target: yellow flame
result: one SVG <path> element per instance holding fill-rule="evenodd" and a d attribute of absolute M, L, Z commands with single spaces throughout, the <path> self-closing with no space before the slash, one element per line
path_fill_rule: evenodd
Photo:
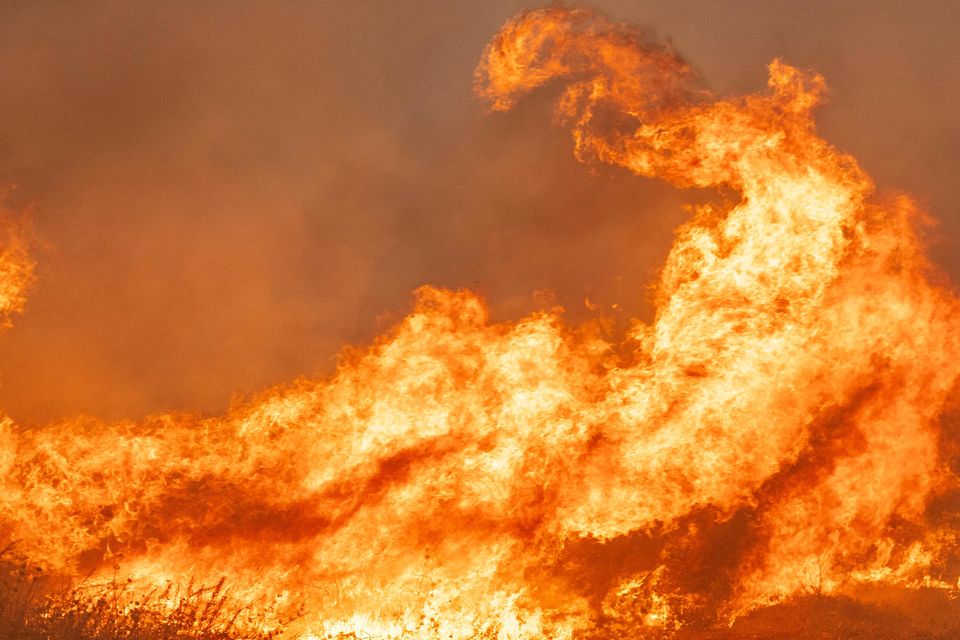
<path fill-rule="evenodd" d="M 653 323 L 635 322 L 621 344 L 610 344 L 587 328 L 566 327 L 555 310 L 493 325 L 475 294 L 423 287 L 411 314 L 368 349 L 347 351 L 334 377 L 272 390 L 223 417 L 159 416 L 138 424 L 80 419 L 14 435 L 8 424 L 0 432 L 0 540 L 17 540 L 20 553 L 56 572 L 131 575 L 143 588 L 192 575 L 211 582 L 225 576 L 260 628 L 281 628 L 305 638 L 346 637 L 500 638 L 570 637 L 611 617 L 642 626 L 677 628 L 689 618 L 740 612 L 812 588 L 829 591 L 867 580 L 919 580 L 938 553 L 892 525 L 905 520 L 928 532 L 923 511 L 948 472 L 938 448 L 939 418 L 958 376 L 957 298 L 934 283 L 913 229 L 917 213 L 909 199 L 877 198 L 863 170 L 816 135 L 811 116 L 824 80 L 774 61 L 767 93 L 718 100 L 699 88 L 694 72 L 671 50 L 583 9 L 548 8 L 524 13 L 507 24 L 486 49 L 476 74 L 477 92 L 497 110 L 508 110 L 524 93 L 548 84 L 562 86 L 557 112 L 573 133 L 576 154 L 685 186 L 722 188 L 739 194 L 739 202 L 704 206 L 680 231 L 661 274 Z M 5 270 L 0 261 L 0 288 L 14 287 L 30 269 Z M 885 573 L 894 548 L 907 559 Z"/>

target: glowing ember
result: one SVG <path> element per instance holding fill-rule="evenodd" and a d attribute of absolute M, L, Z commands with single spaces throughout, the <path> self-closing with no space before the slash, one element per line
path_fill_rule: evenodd
<path fill-rule="evenodd" d="M 572 637 L 597 627 L 678 629 L 692 620 L 720 621 L 795 594 L 851 592 L 863 583 L 956 588 L 958 576 L 930 569 L 955 547 L 952 529 L 929 521 L 927 505 L 953 483 L 938 421 L 957 379 L 960 350 L 957 299 L 933 281 L 912 227 L 919 215 L 907 198 L 878 199 L 857 163 L 816 136 L 811 117 L 824 81 L 774 60 L 766 93 L 720 100 L 699 89 L 695 73 L 669 49 L 584 10 L 553 8 L 527 12 L 506 25 L 485 51 L 476 75 L 476 92 L 500 111 L 541 85 L 563 86 L 557 114 L 572 129 L 577 157 L 611 163 L 682 186 L 716 187 L 739 194 L 702 208 L 680 231 L 662 272 L 653 324 L 635 323 L 620 344 L 609 344 L 589 328 L 569 328 L 551 311 L 510 324 L 491 324 L 475 294 L 422 288 L 413 313 L 366 351 L 347 351 L 335 376 L 271 391 L 217 420 L 169 414 L 135 424 L 83 419 L 16 434 L 9 423 L 0 432 L 0 547 L 15 539 L 17 552 L 54 573 L 130 576 L 143 589 L 193 577 L 210 583 L 226 576 L 234 600 L 250 607 L 252 625 L 312 638 L 354 634 L 366 637 Z M 21 242 L 9 234 L 0 262 L 0 308 L 16 311 L 32 269 Z"/>

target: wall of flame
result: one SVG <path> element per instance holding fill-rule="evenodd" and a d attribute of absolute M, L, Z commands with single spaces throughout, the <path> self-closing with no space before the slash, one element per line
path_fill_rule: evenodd
<path fill-rule="evenodd" d="M 486 48 L 476 73 L 476 92 L 496 110 L 509 110 L 531 90 L 558 88 L 557 117 L 571 130 L 578 159 L 612 164 L 683 187 L 715 188 L 719 196 L 679 229 L 657 286 L 654 321 L 636 321 L 616 344 L 595 325 L 568 326 L 557 311 L 540 312 L 514 323 L 493 323 L 475 293 L 422 287 L 412 313 L 367 348 L 346 351 L 335 375 L 272 389 L 217 418 L 164 414 L 137 423 L 82 418 L 21 432 L 8 419 L 0 431 L 0 543 L 52 572 L 105 578 L 121 572 L 143 589 L 192 576 L 211 582 L 225 575 L 255 625 L 319 637 L 352 633 L 399 637 L 572 637 L 602 619 L 625 618 L 640 626 L 675 628 L 696 619 L 722 620 L 810 589 L 837 594 L 870 583 L 957 588 L 955 528 L 930 508 L 956 490 L 950 435 L 941 424 L 957 380 L 960 345 L 958 302 L 927 261 L 915 231 L 923 216 L 907 197 L 881 197 L 853 158 L 834 149 L 815 132 L 812 117 L 825 80 L 774 60 L 765 92 L 724 99 L 713 96 L 673 49 L 584 9 L 551 8 L 525 12 L 506 24 Z M 0 257 L 0 304 L 9 313 L 20 308 L 33 266 L 13 226 Z"/>

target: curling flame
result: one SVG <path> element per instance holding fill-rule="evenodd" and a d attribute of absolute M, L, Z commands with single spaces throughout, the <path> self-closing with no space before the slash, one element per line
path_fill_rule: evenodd
<path fill-rule="evenodd" d="M 905 197 L 880 199 L 857 163 L 816 136 L 811 117 L 824 81 L 774 61 L 767 93 L 720 101 L 698 88 L 696 75 L 673 51 L 588 11 L 551 8 L 527 12 L 507 24 L 487 48 L 477 71 L 477 92 L 497 110 L 508 110 L 522 95 L 542 85 L 563 85 L 557 113 L 572 129 L 578 158 L 604 161 L 681 186 L 718 187 L 740 194 L 737 204 L 706 206 L 680 231 L 662 272 L 653 324 L 635 323 L 621 344 L 610 344 L 588 328 L 569 328 L 555 312 L 539 313 L 513 324 L 490 324 L 483 304 L 471 293 L 422 288 L 411 315 L 366 351 L 348 351 L 334 377 L 274 390 L 218 419 L 163 415 L 137 425 L 84 419 L 0 438 L 0 540 L 18 540 L 18 551 L 60 573 L 123 571 L 148 585 L 189 576 L 230 579 L 236 599 L 251 606 L 258 625 L 281 625 L 306 637 L 571 637 L 600 624 L 675 629 L 690 619 L 736 614 L 807 589 L 835 592 L 864 581 L 921 582 L 951 533 L 927 523 L 927 506 L 952 481 L 939 420 L 957 379 L 960 350 L 957 299 L 933 280 L 913 228 L 920 215 Z M 5 289 L 23 271 L 1 270 Z"/>

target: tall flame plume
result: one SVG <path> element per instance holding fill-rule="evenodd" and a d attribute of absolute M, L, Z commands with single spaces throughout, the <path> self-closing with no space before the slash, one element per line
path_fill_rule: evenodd
<path fill-rule="evenodd" d="M 490 323 L 483 302 L 471 292 L 421 288 L 412 313 L 369 348 L 345 350 L 335 376 L 271 390 L 217 418 L 166 414 L 135 423 L 82 418 L 27 431 L 0 425 L 0 541 L 48 571 L 71 576 L 128 576 L 143 590 L 187 577 L 213 582 L 225 576 L 253 625 L 306 637 L 364 634 L 385 637 L 587 637 L 605 619 L 674 630 L 693 620 L 722 621 L 810 589 L 841 594 L 868 583 L 957 589 L 957 577 L 943 568 L 957 553 L 951 518 L 932 508 L 957 492 L 954 439 L 941 425 L 960 371 L 960 317 L 957 300 L 926 260 L 915 229 L 923 216 L 906 196 L 879 197 L 856 161 L 818 138 L 811 115 L 825 88 L 823 79 L 774 60 L 764 93 L 720 100 L 702 88 L 695 72 L 671 49 L 585 9 L 549 8 L 525 12 L 505 25 L 484 52 L 475 76 L 477 94 L 502 112 L 540 86 L 558 89 L 557 116 L 573 133 L 576 155 L 685 187 L 716 188 L 722 195 L 681 227 L 661 273 L 652 323 L 636 322 L 613 343 L 590 325 L 570 328 L 553 309 L 510 323 Z M 21 241 L 9 234 L 0 261 L 0 308 L 19 309 L 33 267 Z"/>

